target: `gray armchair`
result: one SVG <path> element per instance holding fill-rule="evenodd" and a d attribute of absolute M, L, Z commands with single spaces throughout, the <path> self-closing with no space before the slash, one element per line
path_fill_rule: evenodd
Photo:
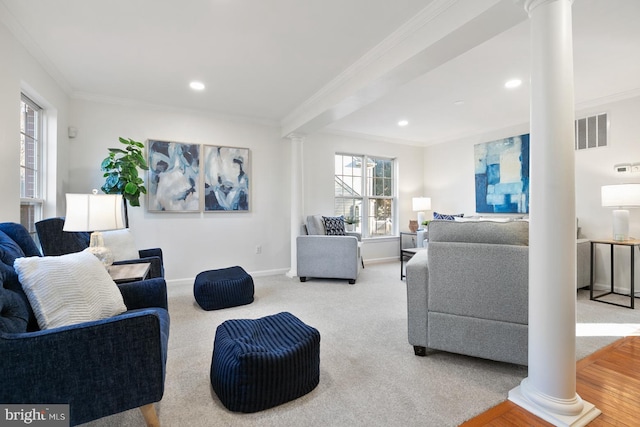
<path fill-rule="evenodd" d="M 326 234 L 321 215 L 307 216 L 306 225 L 307 235 L 297 236 L 297 273 L 301 281 L 305 282 L 309 277 L 322 278 L 347 279 L 350 284 L 354 284 L 363 265 L 360 250 L 360 233 L 352 232 L 346 232 L 344 236 Z"/>
<path fill-rule="evenodd" d="M 428 348 L 505 362 L 528 365 L 528 222 L 518 221 L 504 223 L 484 221 L 478 222 L 432 221 L 429 225 L 429 239 L 427 251 L 418 252 L 407 264 L 408 338 L 417 356 L 424 356 Z"/>

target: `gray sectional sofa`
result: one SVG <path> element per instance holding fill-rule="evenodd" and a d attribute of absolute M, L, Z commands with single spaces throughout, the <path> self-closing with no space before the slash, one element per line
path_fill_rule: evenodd
<path fill-rule="evenodd" d="M 407 264 L 408 338 L 417 355 L 425 355 L 428 348 L 527 366 L 528 352 L 528 221 L 499 222 L 483 221 L 474 222 L 436 221 L 430 222 L 428 249 L 417 253 Z"/>

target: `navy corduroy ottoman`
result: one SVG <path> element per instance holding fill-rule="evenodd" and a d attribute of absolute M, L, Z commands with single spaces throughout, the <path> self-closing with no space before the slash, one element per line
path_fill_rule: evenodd
<path fill-rule="evenodd" d="M 319 383 L 320 337 L 318 330 L 306 324 L 290 313 L 284 312 L 257 319 L 234 319 L 223 322 L 216 330 L 210 376 L 213 389 L 225 407 L 231 411 L 250 413 L 273 407 L 305 395 L 314 389 Z"/>
<path fill-rule="evenodd" d="M 248 304 L 252 303 L 254 299 L 254 285 L 252 277 L 240 266 L 205 271 L 198 274 L 195 279 L 194 286 L 194 298 L 203 310 L 214 310 Z"/>

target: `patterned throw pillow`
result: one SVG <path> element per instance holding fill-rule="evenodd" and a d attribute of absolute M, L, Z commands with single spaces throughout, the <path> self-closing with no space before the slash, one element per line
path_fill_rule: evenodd
<path fill-rule="evenodd" d="M 326 235 L 340 235 L 345 236 L 344 216 L 334 217 L 323 217 L 323 218 Z"/>
<path fill-rule="evenodd" d="M 455 217 L 459 217 L 461 218 L 465 215 L 462 213 L 449 215 L 451 214 L 441 214 L 437 212 L 433 211 L 433 219 L 436 220 L 455 220 Z"/>

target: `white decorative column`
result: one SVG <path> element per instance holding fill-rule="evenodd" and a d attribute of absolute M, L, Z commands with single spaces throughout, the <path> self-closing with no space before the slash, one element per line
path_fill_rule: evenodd
<path fill-rule="evenodd" d="M 525 8 L 529 15 L 531 27 L 531 83 L 530 196 L 529 269 L 529 358 L 528 377 L 509 393 L 510 400 L 537 416 L 557 426 L 584 426 L 601 413 L 592 404 L 583 401 L 576 393 L 575 331 L 576 327 L 576 252 L 574 146 L 574 110 L 571 0 L 525 0 Z"/>
<path fill-rule="evenodd" d="M 297 134 L 291 134 L 287 136 L 291 142 L 291 223 L 290 227 L 291 243 L 290 245 L 291 249 L 291 269 L 285 274 L 289 277 L 297 277 L 297 246 L 296 239 L 300 232 L 302 222 L 303 204 L 303 176 L 302 172 L 304 136 Z"/>

